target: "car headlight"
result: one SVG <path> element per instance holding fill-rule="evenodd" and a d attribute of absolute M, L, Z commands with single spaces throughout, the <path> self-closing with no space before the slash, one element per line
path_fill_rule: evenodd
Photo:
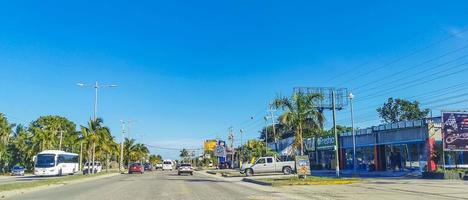
<path fill-rule="evenodd" d="M 53 172 L 54 172 L 54 169 L 52 169 L 48 171 Z"/>

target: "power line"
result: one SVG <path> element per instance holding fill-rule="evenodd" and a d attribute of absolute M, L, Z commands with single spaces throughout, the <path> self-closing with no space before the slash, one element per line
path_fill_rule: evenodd
<path fill-rule="evenodd" d="M 392 60 L 391 61 L 380 66 L 376 68 L 370 70 L 366 72 L 360 74 L 352 78 L 342 82 L 336 85 L 343 85 L 344 83 L 348 83 L 354 80 L 359 80 L 360 77 L 368 75 L 384 68 L 391 65 L 410 57 L 428 49 L 438 44 L 448 40 L 456 36 L 454 34 L 450 34 L 450 35 L 437 41 L 433 42 L 428 45 L 427 45 L 420 49 L 415 50 L 409 53 Z M 468 31 L 468 28 L 462 30 L 457 33 L 458 34 Z M 349 73 L 353 72 L 352 71 L 351 69 L 348 73 Z"/>
<path fill-rule="evenodd" d="M 377 80 L 372 81 L 355 88 L 352 90 L 358 90 L 374 84 L 377 82 L 382 82 L 383 80 L 387 80 L 390 78 L 401 75 L 405 72 L 417 69 L 417 67 L 423 66 L 426 64 L 434 61 L 450 54 L 457 51 L 468 48 L 468 45 L 463 46 L 463 47 L 442 55 L 425 61 L 415 65 L 405 68 L 405 69 L 384 77 Z M 441 64 L 439 64 L 428 69 L 425 69 L 421 71 L 404 76 L 395 80 L 391 80 L 391 82 L 386 82 L 382 84 L 373 87 L 365 90 L 365 92 L 368 92 L 382 87 L 383 86 L 390 84 L 388 83 L 396 82 L 410 78 L 414 76 L 414 75 L 418 75 L 425 72 L 437 69 L 446 65 L 463 59 L 468 57 L 468 53 L 464 55 L 453 59 Z"/>
<path fill-rule="evenodd" d="M 393 89 L 389 91 L 385 91 L 377 92 L 376 94 L 368 95 L 363 97 L 359 100 L 357 100 L 358 102 L 367 100 L 384 95 L 397 91 L 406 89 L 415 86 L 426 83 L 432 81 L 451 76 L 467 70 L 468 69 L 464 68 L 463 69 L 449 73 L 438 76 L 434 78 L 428 80 L 424 80 L 418 83 L 417 81 L 409 81 L 399 84 L 395 86 L 392 86 Z M 468 62 L 453 66 L 452 70 L 458 67 L 462 67 L 467 65 L 468 63 Z M 439 72 L 430 75 L 428 76 L 433 76 L 439 74 Z M 401 88 L 398 88 L 402 86 L 405 86 Z"/>

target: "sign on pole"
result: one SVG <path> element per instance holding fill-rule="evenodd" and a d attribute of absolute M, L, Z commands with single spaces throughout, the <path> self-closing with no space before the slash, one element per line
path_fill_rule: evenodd
<path fill-rule="evenodd" d="M 214 152 L 217 157 L 226 157 L 227 152 L 226 154 L 226 152 L 225 141 L 220 141 L 222 140 L 218 141 L 218 144 L 215 149 L 215 152 Z"/>
<path fill-rule="evenodd" d="M 305 155 L 303 156 L 296 156 L 296 164 L 297 174 L 300 176 L 305 176 L 303 177 L 310 175 L 310 169 L 309 156 Z"/>
<path fill-rule="evenodd" d="M 443 148 L 444 151 L 468 151 L 468 111 L 457 111 L 453 112 L 443 111 L 442 114 L 442 126 Z"/>

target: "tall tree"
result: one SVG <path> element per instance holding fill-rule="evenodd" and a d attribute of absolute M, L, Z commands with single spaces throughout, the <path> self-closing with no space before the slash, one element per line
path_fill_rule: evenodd
<path fill-rule="evenodd" d="M 188 158 L 190 153 L 184 148 L 185 149 L 182 149 L 179 156 L 181 157 L 183 161 L 186 161 Z"/>
<path fill-rule="evenodd" d="M 413 101 L 413 102 L 399 98 L 395 99 L 391 98 L 388 98 L 387 102 L 383 104 L 383 106 L 377 109 L 378 114 L 383 121 L 387 123 L 392 123 L 400 121 L 421 119 L 427 117 L 430 111 L 429 109 L 421 109 L 419 101 Z"/>
<path fill-rule="evenodd" d="M 52 149 L 59 149 L 60 137 L 62 133 L 62 149 L 68 145 L 75 145 L 71 143 L 65 144 L 64 141 L 67 141 L 67 137 L 75 137 L 76 131 L 76 125 L 65 117 L 57 116 L 41 116 L 36 120 L 32 122 L 29 128 L 30 131 L 33 135 L 33 143 L 37 151 L 40 151 Z"/>
<path fill-rule="evenodd" d="M 27 168 L 25 169 L 32 170 L 33 168 L 33 159 L 32 159 L 36 152 L 34 151 L 32 143 L 32 134 L 22 125 L 20 124 L 16 126 L 16 127 L 10 142 L 9 154 L 10 153 L 12 157 L 13 165 L 18 164 L 23 166 Z"/>
<path fill-rule="evenodd" d="M 295 139 L 294 147 L 296 150 L 299 146 L 301 155 L 304 153 L 303 140 L 304 135 L 302 134 L 305 132 L 311 135 L 318 134 L 321 132 L 323 125 L 324 121 L 324 117 L 322 113 L 316 107 L 315 102 L 323 98 L 320 94 L 306 94 L 298 92 L 293 94 L 290 98 L 278 96 L 273 103 L 274 108 L 280 108 L 284 111 L 279 118 L 280 122 L 287 125 L 294 131 Z"/>
<path fill-rule="evenodd" d="M 10 159 L 11 159 L 11 155 L 9 154 L 8 153 L 8 146 L 12 131 L 12 129 L 13 125 L 9 123 L 7 119 L 3 113 L 0 113 L 0 170 L 3 172 L 7 171 Z"/>
<path fill-rule="evenodd" d="M 158 163 L 162 161 L 162 156 L 160 155 L 150 155 L 149 160 L 149 161 L 152 165 L 156 165 Z"/>

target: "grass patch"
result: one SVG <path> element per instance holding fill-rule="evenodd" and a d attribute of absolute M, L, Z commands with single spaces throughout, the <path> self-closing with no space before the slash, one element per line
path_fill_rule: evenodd
<path fill-rule="evenodd" d="M 111 173 L 98 173 L 100 174 L 80 175 L 66 176 L 57 178 L 53 178 L 43 179 L 26 182 L 19 182 L 4 184 L 0 185 L 0 192 L 9 191 L 19 189 L 24 189 L 42 186 L 51 185 L 55 185 L 64 184 L 70 181 L 72 181 L 87 178 L 100 176 L 105 175 Z"/>
<path fill-rule="evenodd" d="M 298 177 L 286 178 L 276 178 L 258 179 L 260 180 L 272 184 L 272 186 L 282 186 L 301 185 L 335 185 L 350 184 L 357 183 L 362 181 L 361 179 L 351 178 L 342 178 L 320 177 L 310 176 L 305 179 L 299 179 Z"/>

